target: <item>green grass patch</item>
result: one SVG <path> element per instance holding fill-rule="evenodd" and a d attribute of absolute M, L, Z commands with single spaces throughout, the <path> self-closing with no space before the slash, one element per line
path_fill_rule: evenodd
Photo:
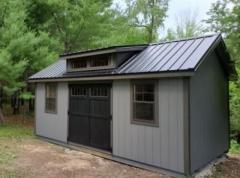
<path fill-rule="evenodd" d="M 12 170 L 2 169 L 2 171 L 0 167 L 0 178 L 33 178 L 37 176 L 34 176 L 31 172 L 22 170 Z"/>
<path fill-rule="evenodd" d="M 0 124 L 0 166 L 3 165 L 5 165 L 9 163 L 17 157 L 16 154 L 17 156 L 19 141 L 20 143 L 22 139 L 32 137 L 33 135 L 33 129 L 30 127 L 25 126 L 20 124 L 6 123 L 2 124 Z"/>
<path fill-rule="evenodd" d="M 0 165 L 3 165 L 8 163 L 16 158 L 16 155 L 13 150 L 8 148 L 8 146 L 4 145 L 5 146 L 1 146 L 0 149 Z"/>
<path fill-rule="evenodd" d="M 33 129 L 25 126 L 23 125 L 15 124 L 11 124 L 5 123 L 1 125 L 0 126 L 0 138 L 6 137 L 9 138 L 19 138 L 33 136 Z"/>
<path fill-rule="evenodd" d="M 229 151 L 229 153 L 234 154 L 240 154 L 240 144 L 238 144 L 236 140 L 231 140 L 231 147 Z"/>

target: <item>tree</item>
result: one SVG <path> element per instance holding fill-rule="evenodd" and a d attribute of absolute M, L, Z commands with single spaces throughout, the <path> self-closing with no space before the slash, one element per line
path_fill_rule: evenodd
<path fill-rule="evenodd" d="M 238 67 L 239 67 L 240 59 L 240 55 L 239 57 L 240 51 L 240 1 L 236 0 L 220 0 L 218 1 L 212 5 L 212 7 L 208 13 L 209 17 L 205 22 L 208 24 L 208 27 L 211 31 L 223 33 L 224 37 L 231 55 L 232 59 L 234 59 Z"/>
<path fill-rule="evenodd" d="M 204 34 L 204 29 L 200 22 L 197 19 L 197 15 L 190 12 L 192 11 L 189 10 L 185 12 L 187 13 L 182 13 L 176 17 L 176 24 L 177 24 L 175 29 L 169 29 L 167 30 L 167 34 L 165 38 L 165 40 L 183 39 L 186 38 L 199 36 Z"/>
<path fill-rule="evenodd" d="M 106 11 L 110 8 L 111 4 L 111 0 L 101 0 L 103 1 L 93 0 L 89 1 L 83 0 L 49 0 L 45 1 L 39 0 L 31 0 L 31 3 L 29 5 L 29 15 L 28 20 L 29 26 L 33 29 L 40 29 L 52 35 L 54 38 L 59 40 L 64 49 L 64 52 L 68 52 L 78 50 L 86 49 L 96 47 L 96 38 L 107 35 L 105 29 L 105 23 L 110 17 L 106 15 Z"/>
<path fill-rule="evenodd" d="M 208 28 L 212 31 L 218 32 L 222 32 L 229 51 L 232 59 L 234 60 L 237 68 L 238 74 L 240 74 L 240 0 L 220 0 L 213 4 L 209 12 L 208 11 L 209 18 L 205 21 L 208 25 Z M 231 124 L 231 128 L 232 134 L 238 135 L 240 144 L 240 112 L 239 114 L 240 108 L 240 79 L 238 76 L 238 80 L 230 83 L 230 108 Z"/>
<path fill-rule="evenodd" d="M 37 32 L 29 30 L 25 22 L 27 15 L 28 15 L 26 9 L 28 1 L 23 0 L 23 1 L 12 0 L 4 3 L 5 7 L 4 9 L 0 9 L 1 10 L 0 14 L 5 14 L 1 17 L 3 17 L 0 28 L 0 68 L 1 66 L 0 75 L 0 86 L 4 91 L 6 95 L 11 95 L 22 88 L 26 86 L 25 82 L 30 73 L 33 73 L 44 67 L 55 60 L 57 57 L 57 53 L 55 50 L 57 45 L 57 41 L 50 38 L 46 33 L 39 31 Z M 0 110 L 0 120 L 3 120 L 2 113 Z M 3 0 L 0 3 L 3 4 Z"/>
<path fill-rule="evenodd" d="M 147 42 L 147 35 L 144 29 L 134 27 L 130 22 L 131 18 L 129 13 L 129 9 L 123 9 L 123 10 L 119 7 L 117 6 L 108 11 L 106 16 L 112 17 L 105 21 L 105 28 L 102 28 L 106 31 L 104 33 L 108 35 L 97 37 L 96 36 L 96 41 L 98 46 L 106 46 L 117 45 L 138 44 L 143 44 Z"/>
<path fill-rule="evenodd" d="M 157 32 L 159 28 L 163 26 L 164 19 L 166 18 L 166 14 L 168 7 L 168 0 L 127 0 L 127 8 L 129 12 L 130 16 L 130 22 L 133 27 L 141 28 L 145 29 L 145 30 L 147 34 L 147 42 L 150 43 L 156 40 L 158 35 Z"/>

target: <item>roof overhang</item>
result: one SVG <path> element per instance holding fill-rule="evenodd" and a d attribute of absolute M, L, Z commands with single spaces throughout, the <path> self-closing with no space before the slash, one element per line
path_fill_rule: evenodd
<path fill-rule="evenodd" d="M 149 45 L 138 45 L 134 46 L 117 46 L 105 48 L 91 50 L 76 52 L 64 54 L 60 55 L 60 57 L 69 58 L 67 59 L 82 57 L 98 55 L 105 54 L 115 53 L 128 52 L 137 52 L 142 51 Z"/>
<path fill-rule="evenodd" d="M 150 79 L 162 78 L 166 78 L 177 77 L 181 78 L 193 76 L 194 75 L 194 71 L 180 71 L 182 72 L 177 71 L 175 72 L 165 72 L 155 73 L 129 74 L 124 74 L 118 75 L 120 74 L 115 75 L 105 76 L 101 76 L 83 77 L 65 78 L 47 78 L 31 79 L 27 81 L 31 83 L 50 82 L 62 82 L 81 81 L 90 81 L 113 80 L 117 80 L 136 79 L 145 79 L 152 78 Z"/>
<path fill-rule="evenodd" d="M 228 76 L 229 80 L 236 80 L 238 79 L 238 75 L 236 69 L 235 70 L 235 65 L 234 61 L 232 61 L 229 53 L 227 50 L 226 46 L 222 37 L 220 33 L 217 38 L 213 44 L 206 52 L 202 58 L 197 65 L 195 69 L 196 72 L 197 70 L 206 57 L 207 56 L 213 51 L 215 51 L 218 56 L 223 67 L 225 71 Z"/>

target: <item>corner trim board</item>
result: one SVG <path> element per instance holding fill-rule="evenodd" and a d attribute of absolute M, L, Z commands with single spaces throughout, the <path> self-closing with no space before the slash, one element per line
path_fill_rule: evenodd
<path fill-rule="evenodd" d="M 191 155 L 190 150 L 191 152 L 190 143 L 190 78 L 184 78 L 183 88 L 184 88 L 183 104 L 184 108 L 184 171 L 186 175 L 191 175 Z"/>

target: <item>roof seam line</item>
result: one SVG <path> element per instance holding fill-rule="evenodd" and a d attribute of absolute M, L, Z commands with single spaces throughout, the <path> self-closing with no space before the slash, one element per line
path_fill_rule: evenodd
<path fill-rule="evenodd" d="M 190 48 L 194 43 L 196 40 L 193 40 L 189 45 L 177 59 L 169 68 L 171 71 L 171 69 L 179 60 L 185 53 L 189 48 L 190 50 Z"/>
<path fill-rule="evenodd" d="M 184 40 L 184 43 L 179 47 L 177 52 L 176 52 L 172 55 L 171 55 L 169 59 L 172 59 L 179 51 L 180 50 L 181 50 L 183 46 L 187 43 L 187 39 L 185 42 Z M 169 61 L 168 59 L 160 68 L 159 70 L 161 70 Z"/>
<path fill-rule="evenodd" d="M 202 38 L 201 41 L 195 48 L 189 56 L 188 54 L 188 57 L 186 59 L 179 67 L 180 68 L 187 62 L 190 57 L 191 55 L 192 57 L 192 55 L 202 43 L 203 42 L 205 38 Z"/>

